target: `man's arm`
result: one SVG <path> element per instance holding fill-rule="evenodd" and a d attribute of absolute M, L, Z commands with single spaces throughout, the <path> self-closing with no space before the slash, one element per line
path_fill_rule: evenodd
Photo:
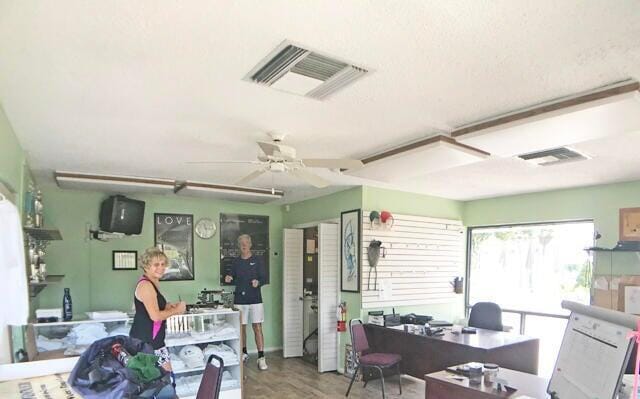
<path fill-rule="evenodd" d="M 265 266 L 263 261 L 261 257 L 256 257 L 258 263 L 257 267 L 258 275 L 259 286 L 264 286 L 267 282 L 267 275 Z M 268 257 L 268 252 L 267 255 Z"/>

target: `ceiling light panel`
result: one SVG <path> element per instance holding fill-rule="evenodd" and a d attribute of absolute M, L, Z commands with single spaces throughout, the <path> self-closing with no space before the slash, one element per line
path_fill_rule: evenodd
<path fill-rule="evenodd" d="M 549 149 L 622 134 L 640 130 L 640 94 L 636 91 L 623 94 L 538 116 L 456 137 L 457 141 L 497 155 L 507 157 Z"/>

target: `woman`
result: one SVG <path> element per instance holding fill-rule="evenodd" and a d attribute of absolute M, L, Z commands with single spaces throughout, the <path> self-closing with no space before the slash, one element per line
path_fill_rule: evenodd
<path fill-rule="evenodd" d="M 168 303 L 158 288 L 160 278 L 164 275 L 168 261 L 167 256 L 159 249 L 153 247 L 146 250 L 141 257 L 141 262 L 144 274 L 138 281 L 134 292 L 135 316 L 129 335 L 150 344 L 159 358 L 158 365 L 170 372 L 172 372 L 168 350 L 165 345 L 166 319 L 174 315 L 185 313 L 186 307 L 186 302 Z"/>

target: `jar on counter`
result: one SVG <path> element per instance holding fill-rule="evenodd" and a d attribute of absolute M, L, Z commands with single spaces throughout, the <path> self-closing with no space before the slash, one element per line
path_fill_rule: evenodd
<path fill-rule="evenodd" d="M 496 364 L 490 363 L 485 363 L 484 366 L 484 375 L 485 383 L 494 383 L 497 379 L 499 368 L 500 367 Z"/>
<path fill-rule="evenodd" d="M 483 369 L 482 365 L 476 365 L 478 366 L 473 365 L 475 366 L 469 366 L 469 384 L 472 385 L 477 385 L 482 383 L 483 375 Z"/>

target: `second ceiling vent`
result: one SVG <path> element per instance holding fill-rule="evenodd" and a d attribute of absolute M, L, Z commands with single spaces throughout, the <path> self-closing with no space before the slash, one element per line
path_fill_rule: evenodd
<path fill-rule="evenodd" d="M 569 148 L 564 147 L 555 148 L 546 150 L 527 154 L 519 155 L 518 157 L 528 162 L 541 166 L 549 166 L 563 163 L 579 161 L 590 159 L 587 156 Z"/>
<path fill-rule="evenodd" d="M 313 52 L 285 41 L 273 51 L 255 67 L 248 74 L 245 79 L 256 83 L 272 87 L 279 90 L 320 100 L 324 99 L 363 76 L 368 72 L 367 70 L 330 57 Z"/>

